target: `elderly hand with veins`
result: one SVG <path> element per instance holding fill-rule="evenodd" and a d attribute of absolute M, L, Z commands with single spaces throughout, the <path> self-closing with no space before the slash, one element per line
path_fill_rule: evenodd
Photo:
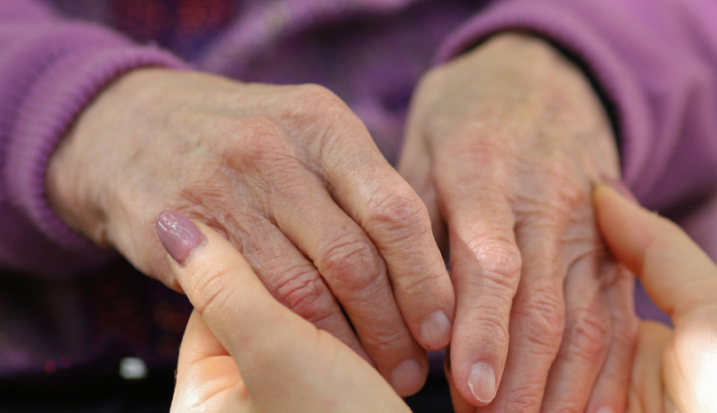
<path fill-rule="evenodd" d="M 646 321 L 640 322 L 634 359 L 631 368 L 631 381 L 628 387 L 629 395 L 626 411 L 630 413 L 667 413 L 676 412 L 709 413 L 717 412 L 717 395 L 714 390 L 717 379 L 717 266 L 677 225 L 640 207 L 608 186 L 602 185 L 593 193 L 599 227 L 610 250 L 617 260 L 640 278 L 650 298 L 673 319 L 674 330 L 658 322 Z M 467 413 L 476 411 L 452 386 L 453 400 L 456 413 Z M 616 406 L 613 411 L 623 411 L 625 406 Z"/>
<path fill-rule="evenodd" d="M 413 98 L 399 170 L 427 204 L 438 245 L 450 247 L 450 265 L 457 303 L 450 353 L 452 377 L 457 393 L 481 412 L 575 412 L 620 411 L 625 401 L 637 324 L 633 309 L 631 277 L 620 272 L 609 257 L 605 258 L 591 200 L 591 191 L 597 181 L 619 177 L 618 156 L 610 125 L 599 100 L 583 73 L 545 41 L 526 35 L 505 32 L 492 38 L 471 51 L 427 73 Z"/>
<path fill-rule="evenodd" d="M 156 69 L 138 69 L 121 76 L 86 108 L 53 155 L 48 168 L 48 196 L 63 221 L 101 245 L 115 248 L 141 271 L 181 291 L 151 224 L 159 210 L 177 210 L 210 226 L 228 238 L 245 257 L 270 293 L 287 307 L 341 340 L 376 367 L 400 395 L 409 395 L 421 389 L 429 367 L 424 349 L 438 349 L 448 345 L 454 312 L 454 292 L 441 255 L 432 235 L 429 216 L 419 197 L 381 155 L 363 124 L 338 97 L 316 85 L 282 86 L 242 83 L 206 74 Z"/>
<path fill-rule="evenodd" d="M 157 230 L 171 255 L 167 261 L 197 309 L 189 321 L 181 347 L 172 413 L 207 412 L 275 412 L 295 411 L 320 412 L 407 412 L 408 408 L 373 369 L 342 343 L 293 314 L 272 299 L 241 255 L 226 240 L 201 223 L 198 228 L 185 217 L 173 212 L 163 212 L 164 222 L 175 222 L 180 231 L 167 231 L 161 225 Z M 717 397 L 714 391 L 717 367 L 717 267 L 676 225 L 641 208 L 603 184 L 593 194 L 599 226 L 611 252 L 623 264 L 640 277 L 650 297 L 672 317 L 675 329 L 653 322 L 640 322 L 637 347 L 629 387 L 628 413 L 688 412 L 703 413 L 717 412 Z M 475 413 L 476 407 L 466 401 L 456 387 L 447 361 L 448 376 L 456 413 Z M 631 277 L 620 276 L 620 283 L 630 285 Z M 624 411 L 624 400 L 622 405 L 612 404 L 613 411 Z M 627 274 L 626 269 L 618 264 L 614 273 Z"/>

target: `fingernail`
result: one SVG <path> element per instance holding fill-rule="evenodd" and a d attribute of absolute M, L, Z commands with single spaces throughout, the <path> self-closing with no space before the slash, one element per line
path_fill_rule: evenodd
<path fill-rule="evenodd" d="M 419 363 L 414 360 L 405 360 L 394 369 L 391 375 L 391 382 L 396 392 L 400 395 L 408 395 L 419 390 L 423 380 L 423 374 Z"/>
<path fill-rule="evenodd" d="M 196 247 L 200 245 L 205 239 L 204 235 L 200 232 L 196 225 L 188 218 L 182 214 L 174 211 L 165 210 L 159 213 L 156 219 L 156 230 L 162 244 L 166 250 L 175 261 L 182 264 Z"/>
<path fill-rule="evenodd" d="M 630 200 L 639 205 L 639 202 L 635 196 L 625 184 L 620 180 L 606 175 L 602 175 L 602 181 L 628 200 Z"/>
<path fill-rule="evenodd" d="M 450 340 L 451 328 L 450 321 L 443 311 L 439 310 L 426 317 L 422 323 L 420 329 L 421 338 L 423 343 L 432 350 L 440 349 L 448 344 Z"/>
<path fill-rule="evenodd" d="M 471 369 L 468 381 L 468 385 L 472 393 L 477 400 L 483 403 L 488 403 L 493 400 L 496 394 L 496 377 L 493 368 L 489 365 L 482 362 L 474 364 Z"/>
<path fill-rule="evenodd" d="M 596 412 L 599 413 L 614 413 L 614 410 L 610 407 L 602 407 Z"/>

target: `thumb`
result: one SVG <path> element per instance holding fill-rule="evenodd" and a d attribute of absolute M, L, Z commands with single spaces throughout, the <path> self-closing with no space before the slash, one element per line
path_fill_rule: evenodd
<path fill-rule="evenodd" d="M 407 407 L 376 371 L 344 344 L 289 310 L 271 296 L 242 255 L 229 242 L 207 226 L 193 222 L 183 215 L 172 211 L 163 211 L 157 218 L 157 231 L 165 248 L 169 253 L 168 261 L 179 283 L 200 316 L 195 318 L 194 331 L 200 331 L 202 321 L 237 364 L 239 372 L 227 370 L 235 380 L 241 376 L 248 391 L 252 405 L 259 406 L 261 411 L 285 411 L 294 409 L 313 412 L 332 411 L 404 411 Z M 221 349 L 208 333 L 193 335 L 206 338 L 196 346 L 195 355 L 185 351 L 189 359 L 221 355 Z"/>
<path fill-rule="evenodd" d="M 650 298 L 664 311 L 671 316 L 675 325 L 690 312 L 703 306 L 717 303 L 717 268 L 707 255 L 674 223 L 644 209 L 606 185 L 601 185 L 594 191 L 594 200 L 599 227 L 610 249 L 617 259 L 629 268 L 642 282 Z"/>

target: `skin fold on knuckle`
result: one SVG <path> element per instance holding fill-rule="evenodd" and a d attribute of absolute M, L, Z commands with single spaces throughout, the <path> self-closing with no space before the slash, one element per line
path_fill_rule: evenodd
<path fill-rule="evenodd" d="M 508 314 L 502 315 L 499 310 L 494 307 L 476 307 L 470 309 L 467 314 L 462 316 L 460 324 L 456 326 L 457 331 L 456 335 L 466 338 L 470 344 L 471 348 L 478 348 L 487 353 L 498 353 L 503 351 L 508 348 L 510 335 L 507 320 Z"/>
<path fill-rule="evenodd" d="M 486 239 L 482 237 L 477 237 L 468 241 L 466 245 L 472 256 L 475 260 L 480 269 L 481 281 L 484 287 L 492 288 L 495 290 L 501 289 L 509 292 L 514 295 L 520 279 L 522 265 L 522 257 L 520 252 L 516 246 L 507 240 Z"/>
<path fill-rule="evenodd" d="M 503 400 L 497 399 L 490 405 L 488 410 L 496 412 L 538 412 L 543 398 L 543 390 L 544 384 L 541 379 L 532 379 L 521 378 L 521 385 L 505 395 Z"/>
<path fill-rule="evenodd" d="M 331 298 L 330 292 L 313 267 L 307 268 L 300 268 L 298 267 L 284 273 L 276 283 L 276 288 L 272 291 L 272 295 L 280 302 L 300 316 L 315 324 L 324 320 L 332 315 L 333 300 Z"/>
<path fill-rule="evenodd" d="M 574 357 L 578 357 L 588 361 L 593 361 L 601 359 L 607 352 L 612 338 L 612 330 L 611 325 L 606 322 L 600 314 L 585 308 L 574 311 L 568 315 L 568 322 L 563 336 L 564 344 L 570 356 Z"/>
<path fill-rule="evenodd" d="M 555 296 L 555 291 L 541 291 L 540 288 L 529 293 L 530 297 L 526 300 L 523 300 L 514 306 L 513 315 L 522 317 L 521 327 L 524 329 L 526 339 L 535 347 L 533 351 L 543 354 L 556 354 L 562 340 L 565 327 L 565 315 L 564 306 L 560 301 L 561 298 Z"/>
<path fill-rule="evenodd" d="M 348 292 L 357 297 L 371 297 L 380 287 L 381 279 L 386 273 L 383 263 L 369 241 L 348 232 L 339 235 L 321 248 L 321 254 L 315 261 L 317 266 L 324 276 L 330 279 L 329 283 L 333 286 L 334 291 L 343 293 Z"/>
<path fill-rule="evenodd" d="M 259 175 L 263 175 L 272 170 L 275 165 L 280 165 L 285 158 L 293 158 L 294 152 L 287 138 L 284 128 L 275 120 L 266 116 L 256 116 L 232 122 L 226 134 L 233 137 L 225 140 L 218 148 L 224 155 L 224 157 L 231 167 L 246 172 L 251 171 Z"/>
<path fill-rule="evenodd" d="M 362 226 L 370 232 L 379 231 L 390 239 L 391 243 L 399 244 L 405 242 L 416 241 L 416 235 L 432 234 L 427 208 L 411 188 L 406 185 L 400 185 L 394 185 L 389 188 L 382 188 L 375 193 L 368 202 L 367 215 Z"/>

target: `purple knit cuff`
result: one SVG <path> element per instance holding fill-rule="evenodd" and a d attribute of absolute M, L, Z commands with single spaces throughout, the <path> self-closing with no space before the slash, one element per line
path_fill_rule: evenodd
<path fill-rule="evenodd" d="M 649 134 L 648 123 L 649 116 L 648 105 L 639 86 L 639 81 L 605 38 L 595 31 L 584 17 L 570 10 L 567 3 L 555 4 L 548 1 L 515 0 L 498 2 L 482 12 L 463 26 L 442 45 L 436 58 L 436 63 L 440 64 L 460 54 L 496 33 L 514 30 L 527 31 L 547 39 L 563 48 L 579 60 L 597 83 L 608 102 L 615 110 L 621 142 L 621 154 L 623 169 L 623 178 L 628 185 L 634 185 L 649 159 L 649 151 L 646 147 L 650 141 L 646 138 Z"/>
<path fill-rule="evenodd" d="M 12 172 L 12 179 L 8 179 L 8 188 L 12 195 L 12 200 L 35 224 L 43 233 L 61 248 L 76 254 L 86 256 L 98 253 L 107 254 L 88 239 L 66 226 L 49 205 L 46 190 L 46 177 L 49 160 L 64 134 L 89 102 L 108 84 L 122 74 L 135 68 L 154 66 L 182 69 L 188 67 L 182 61 L 170 54 L 154 47 L 139 47 L 131 45 L 118 45 L 113 47 L 87 48 L 61 57 L 42 70 L 43 74 L 31 87 L 23 101 L 8 149 L 6 170 Z"/>

